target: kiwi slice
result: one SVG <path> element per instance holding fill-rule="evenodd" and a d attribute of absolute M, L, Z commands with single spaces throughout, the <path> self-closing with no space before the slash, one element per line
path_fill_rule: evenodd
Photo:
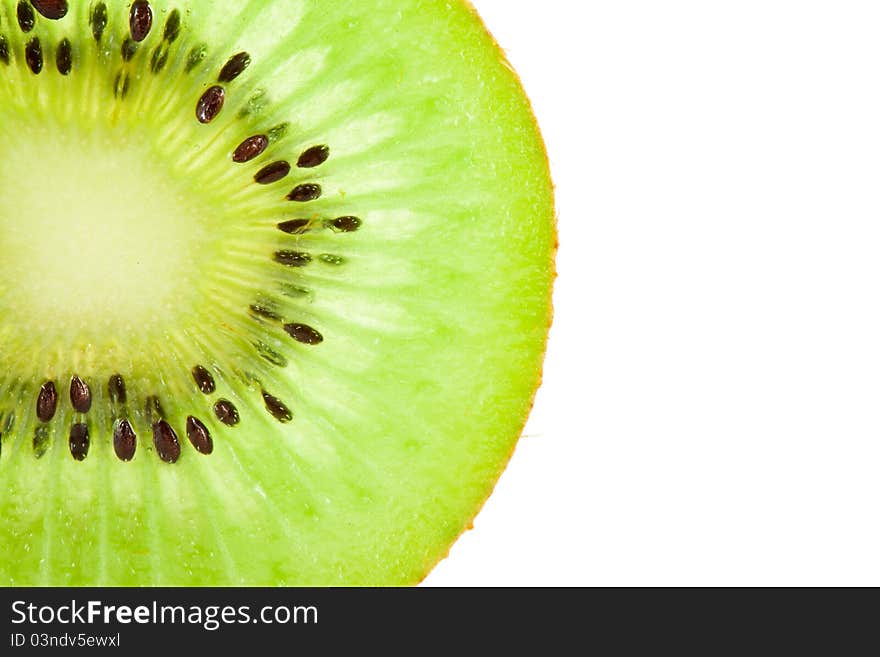
<path fill-rule="evenodd" d="M 518 80 L 469 5 L 445 0 L 253 0 L 237 4 L 192 0 L 1 1 L 0 6 L 0 476 L 0 583 L 11 585 L 252 585 L 406 584 L 420 581 L 470 523 L 503 469 L 527 415 L 538 381 L 549 321 L 555 238 L 552 192 L 543 145 Z"/>

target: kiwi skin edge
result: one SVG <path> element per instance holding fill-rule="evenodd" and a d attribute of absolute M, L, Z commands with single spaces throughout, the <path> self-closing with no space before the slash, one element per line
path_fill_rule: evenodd
<path fill-rule="evenodd" d="M 547 212 L 547 218 L 552 224 L 552 232 L 554 239 L 554 244 L 549 256 L 548 266 L 551 272 L 551 286 L 548 296 L 548 303 L 546 311 L 546 322 L 547 330 L 542 348 L 541 363 L 528 405 L 528 409 L 521 421 L 518 439 L 513 443 L 505 459 L 500 465 L 494 480 L 482 501 L 468 520 L 461 528 L 457 536 L 444 554 L 430 564 L 415 584 L 421 584 L 439 563 L 448 557 L 452 549 L 463 534 L 474 528 L 474 522 L 495 490 L 502 474 L 508 466 L 516 450 L 534 406 L 537 393 L 542 383 L 548 340 L 554 317 L 553 293 L 554 282 L 558 276 L 556 261 L 559 247 L 558 232 L 558 216 L 556 212 L 554 186 L 552 179 L 549 156 L 534 109 L 519 75 L 508 59 L 506 53 L 492 33 L 485 24 L 470 0 L 463 0 L 474 22 L 480 25 L 486 38 L 490 40 L 502 64 L 509 72 L 519 87 L 531 117 L 536 139 L 541 143 L 544 155 L 543 159 L 544 175 L 548 183 L 547 196 L 551 202 Z"/>

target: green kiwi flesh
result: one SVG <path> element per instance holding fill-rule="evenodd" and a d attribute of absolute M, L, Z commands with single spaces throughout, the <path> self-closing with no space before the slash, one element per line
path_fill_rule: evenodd
<path fill-rule="evenodd" d="M 394 585 L 420 582 L 472 521 L 503 470 L 527 416 L 539 378 L 550 317 L 555 239 L 552 190 L 543 145 L 519 81 L 470 6 L 444 0 L 255 0 L 239 3 L 199 0 L 1 1 L 0 10 L 0 508 L 0 585 Z"/>

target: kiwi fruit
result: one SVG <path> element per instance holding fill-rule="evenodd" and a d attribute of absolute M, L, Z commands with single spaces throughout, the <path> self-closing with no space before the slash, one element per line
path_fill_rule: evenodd
<path fill-rule="evenodd" d="M 0 458 L 0 582 L 4 585 L 399 585 L 419 583 L 469 525 L 497 481 L 521 431 L 539 381 L 550 317 L 556 235 L 552 188 L 543 144 L 521 85 L 471 6 L 458 0 L 255 0 L 239 3 L 198 0 L 1 0 L 0 5 Z"/>

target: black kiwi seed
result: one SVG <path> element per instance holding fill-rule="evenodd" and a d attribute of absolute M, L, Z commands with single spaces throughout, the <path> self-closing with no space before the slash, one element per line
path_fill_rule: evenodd
<path fill-rule="evenodd" d="M 66 76 L 71 72 L 72 66 L 72 49 L 70 40 L 66 38 L 59 43 L 56 53 L 56 65 L 59 73 Z"/>
<path fill-rule="evenodd" d="M 211 454 L 213 451 L 213 441 L 207 428 L 199 419 L 192 416 L 188 416 L 186 424 L 186 429 L 188 438 L 195 449 L 202 454 Z"/>
<path fill-rule="evenodd" d="M 33 442 L 34 457 L 38 459 L 44 456 L 49 446 L 49 428 L 45 425 L 40 425 L 35 428 Z"/>
<path fill-rule="evenodd" d="M 294 323 L 289 324 L 285 324 L 283 328 L 292 338 L 301 343 L 309 345 L 316 345 L 323 342 L 323 337 L 320 332 L 309 326 L 304 324 Z"/>
<path fill-rule="evenodd" d="M 68 5 L 67 0 L 30 0 L 33 7 L 44 17 L 51 20 L 58 20 L 64 17 L 68 11 Z"/>
<path fill-rule="evenodd" d="M 120 50 L 123 61 L 128 62 L 134 57 L 138 49 L 138 43 L 130 37 L 126 37 L 121 46 Z"/>
<path fill-rule="evenodd" d="M 195 382 L 201 392 L 205 394 L 212 394 L 216 388 L 214 379 L 211 373 L 204 367 L 200 365 L 196 365 L 192 370 L 192 375 Z"/>
<path fill-rule="evenodd" d="M 169 15 L 166 21 L 163 35 L 163 39 L 170 44 L 176 41 L 180 33 L 181 20 L 180 11 L 175 8 Z"/>
<path fill-rule="evenodd" d="M 239 414 L 235 406 L 229 401 L 225 399 L 221 399 L 216 402 L 213 407 L 214 413 L 221 422 L 229 426 L 233 426 L 239 424 Z"/>
<path fill-rule="evenodd" d="M 120 71 L 115 78 L 114 87 L 114 92 L 115 96 L 124 99 L 129 91 L 130 79 L 128 73 L 124 71 Z"/>
<path fill-rule="evenodd" d="M 206 90 L 200 98 L 197 104 L 196 111 L 196 116 L 200 123 L 207 124 L 211 122 L 222 110 L 225 99 L 225 90 L 221 87 L 215 85 Z"/>
<path fill-rule="evenodd" d="M 259 304 L 253 304 L 249 306 L 250 312 L 257 316 L 270 320 L 279 321 L 281 320 L 281 316 L 269 309 Z"/>
<path fill-rule="evenodd" d="M 231 82 L 241 75 L 241 73 L 251 64 L 251 56 L 246 52 L 240 52 L 229 59 L 223 67 L 218 77 L 218 82 L 223 83 L 227 83 Z"/>
<path fill-rule="evenodd" d="M 71 426 L 69 437 L 69 447 L 71 454 L 75 460 L 82 461 L 86 458 L 89 448 L 89 437 L 87 425 L 83 423 L 76 423 Z"/>
<path fill-rule="evenodd" d="M 25 48 L 25 59 L 31 71 L 35 74 L 39 74 L 43 67 L 43 63 L 42 48 L 39 39 L 35 37 L 28 42 Z"/>
<path fill-rule="evenodd" d="M 31 6 L 25 0 L 21 0 L 17 6 L 17 17 L 20 28 L 25 33 L 31 32 L 35 25 L 35 15 Z"/>
<path fill-rule="evenodd" d="M 164 420 L 160 420 L 152 424 L 152 428 L 154 445 L 161 460 L 170 463 L 174 463 L 180 458 L 180 446 L 178 438 L 171 426 Z"/>
<path fill-rule="evenodd" d="M 38 419 L 44 423 L 49 422 L 53 417 L 56 411 L 58 398 L 57 390 L 54 381 L 46 381 L 41 387 L 38 396 L 36 410 Z"/>
<path fill-rule="evenodd" d="M 263 390 L 262 395 L 266 408 L 274 418 L 275 417 L 279 422 L 284 423 L 288 422 L 293 418 L 292 413 L 288 407 L 280 400 Z"/>
<path fill-rule="evenodd" d="M 86 382 L 82 380 L 79 376 L 73 376 L 70 385 L 70 398 L 74 410 L 80 413 L 86 413 L 90 410 L 92 401 L 90 389 Z"/>
<path fill-rule="evenodd" d="M 362 224 L 362 222 L 360 218 L 353 216 L 341 216 L 329 222 L 329 227 L 340 232 L 353 232 L 358 230 Z"/>
<path fill-rule="evenodd" d="M 257 173 L 254 178 L 257 183 L 267 185 L 281 180 L 289 174 L 291 167 L 289 163 L 285 161 L 277 161 L 266 166 Z"/>
<path fill-rule="evenodd" d="M 322 189 L 318 184 L 307 183 L 296 186 L 287 196 L 288 200 L 298 202 L 308 202 L 320 198 L 322 193 Z"/>
<path fill-rule="evenodd" d="M 281 250 L 274 253 L 274 260 L 283 265 L 290 267 L 303 267 L 309 264 L 312 260 L 311 256 L 307 253 L 285 250 Z"/>
<path fill-rule="evenodd" d="M 122 419 L 117 422 L 114 428 L 113 437 L 114 450 L 118 458 L 122 461 L 130 461 L 134 456 L 136 449 L 136 435 L 131 425 L 128 420 Z"/>
<path fill-rule="evenodd" d="M 8 65 L 10 61 L 9 50 L 9 46 L 8 41 L 5 35 L 0 35 L 0 59 L 3 63 Z"/>
<path fill-rule="evenodd" d="M 95 7 L 90 16 L 90 23 L 92 31 L 92 34 L 96 42 L 100 43 L 103 34 L 107 26 L 108 16 L 106 4 L 103 2 L 99 2 Z"/>
<path fill-rule="evenodd" d="M 326 162 L 329 157 L 330 153 L 329 147 L 325 145 L 318 145 L 310 148 L 304 151 L 300 156 L 297 162 L 298 168 L 314 168 Z"/>
<path fill-rule="evenodd" d="M 109 378 L 108 387 L 109 396 L 112 403 L 117 404 L 124 404 L 127 400 L 127 395 L 125 382 L 122 376 L 118 374 L 114 374 Z"/>
<path fill-rule="evenodd" d="M 194 47 L 190 50 L 185 68 L 185 72 L 189 73 L 205 59 L 207 52 L 207 44 L 201 44 Z"/>
<path fill-rule="evenodd" d="M 308 229 L 310 222 L 308 219 L 293 219 L 277 224 L 277 228 L 283 232 L 290 234 L 304 234 Z"/>
<path fill-rule="evenodd" d="M 154 74 L 162 71 L 166 65 L 169 57 L 170 51 L 168 47 L 164 45 L 160 45 L 155 48 L 152 55 L 150 64 L 151 70 Z"/>
<path fill-rule="evenodd" d="M 257 157 L 265 151 L 269 144 L 269 138 L 265 135 L 255 135 L 244 140 L 235 150 L 232 157 L 233 161 L 237 163 L 245 163 Z"/>
<path fill-rule="evenodd" d="M 145 413 L 148 423 L 153 424 L 163 419 L 165 414 L 158 396 L 150 395 L 145 401 Z"/>
<path fill-rule="evenodd" d="M 152 10 L 147 0 L 135 0 L 130 9 L 129 24 L 131 36 L 134 41 L 139 42 L 143 41 L 148 35 L 152 26 L 153 16 Z"/>

